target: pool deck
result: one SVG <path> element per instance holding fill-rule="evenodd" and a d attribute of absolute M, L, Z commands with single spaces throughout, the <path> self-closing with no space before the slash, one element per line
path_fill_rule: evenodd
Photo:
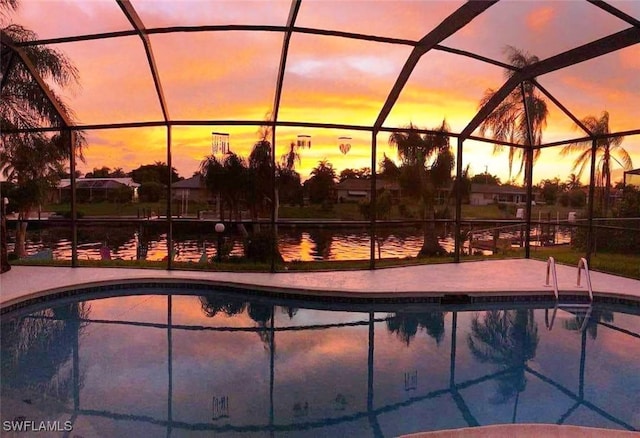
<path fill-rule="evenodd" d="M 524 295 L 553 294 L 553 288 L 545 286 L 546 262 L 527 259 L 514 259 L 442 264 L 354 271 L 259 273 L 219 272 L 110 268 L 85 268 L 14 266 L 10 271 L 0 275 L 0 309 L 26 300 L 69 289 L 118 283 L 155 282 L 162 281 L 179 283 L 190 282 L 203 282 L 225 286 L 233 286 L 256 290 L 328 296 L 361 298 L 435 296 L 467 294 L 471 296 L 486 295 Z M 601 295 L 640 301 L 640 281 L 598 272 L 591 272 L 591 281 L 594 293 Z M 577 268 L 573 266 L 557 265 L 557 278 L 560 292 L 586 293 L 586 282 L 583 274 L 582 287 L 576 287 Z"/>

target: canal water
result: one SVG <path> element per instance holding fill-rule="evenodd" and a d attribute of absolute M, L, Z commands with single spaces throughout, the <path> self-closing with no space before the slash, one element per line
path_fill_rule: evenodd
<path fill-rule="evenodd" d="M 278 248 L 285 262 L 322 260 L 327 261 L 368 259 L 370 254 L 370 236 L 367 227 L 349 228 L 334 228 L 307 225 L 294 227 L 278 227 Z M 78 256 L 80 260 L 101 260 L 101 248 L 108 246 L 112 259 L 135 260 L 140 242 L 146 247 L 146 259 L 152 261 L 163 260 L 167 255 L 167 234 L 163 224 L 154 226 L 120 225 L 81 225 L 78 230 Z M 173 235 L 176 261 L 198 262 L 205 252 L 209 258 L 215 257 L 218 243 L 216 233 L 201 227 L 184 224 L 175 224 Z M 419 226 L 388 229 L 380 229 L 376 244 L 376 258 L 397 258 L 416 257 L 423 243 L 423 231 Z M 33 227 L 29 226 L 27 238 L 27 254 L 33 254 L 49 248 L 56 260 L 71 260 L 71 233 L 69 227 L 47 226 Z M 238 229 L 225 231 L 223 242 L 232 257 L 244 256 L 245 239 Z M 491 254 L 493 234 L 491 230 L 474 232 L 474 253 Z M 437 228 L 438 239 L 442 247 L 449 252 L 455 250 L 451 224 Z M 517 248 L 520 235 L 520 228 L 501 229 L 499 239 Z M 555 235 L 555 244 L 570 243 L 570 232 L 561 228 Z M 9 252 L 13 251 L 15 243 L 15 230 L 11 226 L 8 233 L 9 241 Z M 532 233 L 532 244 L 537 246 L 540 230 L 534 229 Z M 469 240 L 462 246 L 466 254 L 469 250 Z"/>

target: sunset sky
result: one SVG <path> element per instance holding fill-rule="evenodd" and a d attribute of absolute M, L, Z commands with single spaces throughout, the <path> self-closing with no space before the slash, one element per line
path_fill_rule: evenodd
<path fill-rule="evenodd" d="M 273 105 L 283 34 L 278 32 L 233 32 L 158 33 L 150 38 L 172 120 L 263 120 Z M 410 46 L 360 41 L 334 37 L 294 34 L 291 41 L 278 120 L 372 125 L 411 50 Z M 630 27 L 629 24 L 588 3 L 577 1 L 500 1 L 442 44 L 505 62 L 504 46 L 511 45 L 543 59 Z M 78 124 L 160 121 L 162 116 L 141 40 L 135 36 L 55 45 L 69 56 L 80 70 L 81 87 L 60 91 L 77 115 Z M 390 127 L 412 123 L 425 128 L 436 127 L 445 117 L 453 132 L 461 131 L 478 110 L 478 103 L 487 88 L 499 88 L 505 80 L 502 68 L 437 50 L 424 54 L 383 126 Z M 579 118 L 609 111 L 612 132 L 637 129 L 640 118 L 640 43 L 635 46 L 538 78 L 539 82 Z M 337 30 L 418 40 L 463 3 L 456 1 L 303 1 L 296 26 Z M 286 24 L 290 3 L 279 1 L 131 1 L 147 27 L 214 24 Z M 23 0 L 19 10 L 8 19 L 35 31 L 40 38 L 47 38 L 132 29 L 115 0 L 65 1 Z M 166 128 L 156 128 L 89 131 L 83 173 L 100 166 L 120 167 L 127 171 L 147 163 L 166 160 Z M 312 135 L 312 148 L 302 151 L 302 162 L 296 167 L 304 179 L 319 160 L 327 158 L 337 168 L 369 166 L 370 133 L 365 132 L 281 127 L 277 129 L 277 155 L 281 155 L 298 134 Z M 208 126 L 172 128 L 173 162 L 181 176 L 190 177 L 204 156 L 211 153 L 211 131 L 230 132 L 231 150 L 246 157 L 257 137 L 257 127 Z M 507 180 L 506 154 L 493 156 L 492 145 L 466 141 L 463 164 L 470 164 L 472 174 L 488 171 Z M 559 156 L 559 148 L 544 151 L 534 170 L 534 180 L 558 176 L 564 180 L 571 171 L 573 159 Z M 550 114 L 542 140 L 546 142 L 582 136 L 570 120 L 549 102 Z M 640 136 L 626 137 L 622 146 L 631 154 L 635 167 L 640 167 Z M 640 2 L 627 0 L 608 3 L 640 20 Z M 384 153 L 395 158 L 396 152 L 387 145 L 388 133 L 378 135 L 378 162 Z M 346 156 L 337 149 L 340 136 L 352 136 L 352 148 Z M 621 171 L 615 170 L 616 179 L 621 179 Z"/>

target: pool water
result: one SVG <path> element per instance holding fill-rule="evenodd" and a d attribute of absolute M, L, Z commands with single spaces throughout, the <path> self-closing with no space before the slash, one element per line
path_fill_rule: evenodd
<path fill-rule="evenodd" d="M 269 299 L 228 293 L 197 295 L 168 295 L 163 293 L 52 303 L 49 309 L 2 316 L 2 421 L 19 420 L 73 422 L 73 430 L 51 436 L 145 437 L 264 436 L 293 437 L 347 436 L 352 437 L 389 437 L 416 432 L 505 423 L 543 423 L 577 425 L 640 431 L 640 319 L 637 308 L 594 306 L 585 323 L 584 313 L 558 310 L 551 330 L 547 329 L 553 311 L 540 303 L 471 308 L 425 304 L 340 305 L 339 310 L 326 310 L 327 304 Z"/>

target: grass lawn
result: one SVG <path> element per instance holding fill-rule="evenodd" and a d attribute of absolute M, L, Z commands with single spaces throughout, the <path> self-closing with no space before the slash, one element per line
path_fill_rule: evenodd
<path fill-rule="evenodd" d="M 331 209 L 323 209 L 321 205 L 317 204 L 313 204 L 305 207 L 280 205 L 279 217 L 285 219 L 322 219 L 357 220 L 365 220 L 363 216 L 360 214 L 358 204 L 354 203 L 339 203 L 333 205 Z"/>
<path fill-rule="evenodd" d="M 283 219 L 307 219 L 366 220 L 360 212 L 358 203 L 336 203 L 329 209 L 324 209 L 321 205 L 313 204 L 305 207 L 284 205 L 280 206 L 279 217 Z M 144 210 L 148 213 L 153 212 L 156 216 L 159 212 L 164 213 L 166 209 L 166 202 L 148 203 L 131 203 L 121 204 L 105 202 L 98 203 L 82 203 L 77 205 L 77 209 L 84 217 L 99 216 L 133 216 L 142 215 Z M 467 220 L 480 219 L 515 219 L 515 206 L 510 206 L 505 210 L 500 210 L 497 205 L 475 206 L 464 204 L 462 208 L 462 217 Z M 541 206 L 535 205 L 532 210 L 532 221 L 545 220 L 549 218 L 553 221 L 557 219 L 566 220 L 569 211 L 577 211 L 579 215 L 583 212 L 579 209 L 559 206 Z M 419 206 L 416 202 L 409 199 L 403 199 L 401 203 L 406 211 L 404 215 L 400 213 L 400 206 L 394 205 L 391 211 L 390 219 L 416 219 L 420 217 Z M 43 211 L 65 213 L 70 211 L 70 204 L 51 204 L 43 206 Z M 188 207 L 188 214 L 194 216 L 201 210 L 208 210 L 212 208 L 206 204 L 190 203 Z M 174 205 L 173 211 L 178 212 L 178 207 Z M 450 206 L 448 210 L 453 211 L 454 206 Z"/>
<path fill-rule="evenodd" d="M 496 204 L 492 204 L 484 206 L 463 204 L 462 209 L 462 219 L 515 219 L 515 213 L 517 208 L 524 208 L 524 205 L 518 206 L 508 206 L 506 210 L 500 210 Z M 580 217 L 584 210 L 571 207 L 565 207 L 558 205 L 536 205 L 532 207 L 532 221 L 538 221 L 538 219 L 545 221 L 549 219 L 554 222 L 557 219 L 561 220 L 566 220 L 570 211 L 576 211 Z"/>
<path fill-rule="evenodd" d="M 369 260 L 352 260 L 350 261 L 298 261 L 276 264 L 276 270 L 280 272 L 290 271 L 320 271 L 335 270 L 340 271 L 369 269 Z M 204 264 L 191 262 L 173 262 L 173 268 L 183 270 L 217 271 L 228 272 L 270 272 L 270 263 L 236 262 L 208 263 Z M 84 267 L 110 267 L 156 269 L 166 269 L 167 261 L 98 260 L 85 260 L 79 259 L 78 266 Z M 431 264 L 450 263 L 454 260 L 452 255 L 446 257 L 394 258 L 376 259 L 376 267 L 398 267 Z M 11 261 L 11 265 L 32 266 L 71 266 L 71 262 L 67 260 L 35 260 L 23 259 Z M 480 260 L 489 258 L 498 259 L 514 257 L 515 253 L 505 256 L 463 256 L 462 261 Z"/>
<path fill-rule="evenodd" d="M 106 202 L 100 202 L 98 203 L 81 203 L 77 204 L 77 209 L 84 217 L 97 216 L 133 216 L 142 215 L 144 211 L 157 215 L 160 211 L 163 215 L 166 210 L 166 202 L 148 203 L 130 203 L 122 204 Z M 43 206 L 43 211 L 62 213 L 68 213 L 71 208 L 70 204 L 52 204 Z M 188 214 L 196 216 L 199 210 L 206 210 L 210 208 L 205 204 L 190 203 L 188 207 Z M 173 208 L 174 214 L 179 210 L 174 204 Z"/>
<path fill-rule="evenodd" d="M 640 254 L 635 254 L 597 253 L 592 255 L 589 269 L 619 275 L 631 278 L 640 279 Z M 531 257 L 535 259 L 547 260 L 550 255 L 559 263 L 576 266 L 580 258 L 584 256 L 584 252 L 575 250 L 565 246 L 560 247 L 551 247 L 537 248 L 531 251 Z"/>
<path fill-rule="evenodd" d="M 640 279 L 640 255 L 630 254 L 619 254 L 597 253 L 592 255 L 590 269 L 636 279 Z M 336 270 L 360 270 L 369 268 L 369 260 L 354 260 L 352 261 L 297 261 L 277 264 L 276 271 L 313 271 Z M 174 269 L 235 272 L 270 272 L 270 263 L 256 263 L 235 261 L 229 262 L 200 264 L 191 262 L 173 262 Z M 546 261 L 552 255 L 558 263 L 575 266 L 584 253 L 566 246 L 554 247 L 532 248 L 531 257 L 538 260 Z M 94 260 L 78 260 L 79 266 L 92 267 L 113 267 L 159 269 L 166 269 L 166 262 L 160 261 L 147 261 L 113 260 L 106 261 Z M 447 257 L 407 258 L 392 258 L 376 260 L 376 267 L 391 267 L 410 266 L 441 263 L 450 263 L 454 260 L 452 255 Z M 506 253 L 490 256 L 462 256 L 462 261 L 497 259 L 520 258 L 524 257 L 524 250 L 514 249 Z M 70 260 L 13 260 L 11 265 L 50 266 L 70 266 Z"/>

